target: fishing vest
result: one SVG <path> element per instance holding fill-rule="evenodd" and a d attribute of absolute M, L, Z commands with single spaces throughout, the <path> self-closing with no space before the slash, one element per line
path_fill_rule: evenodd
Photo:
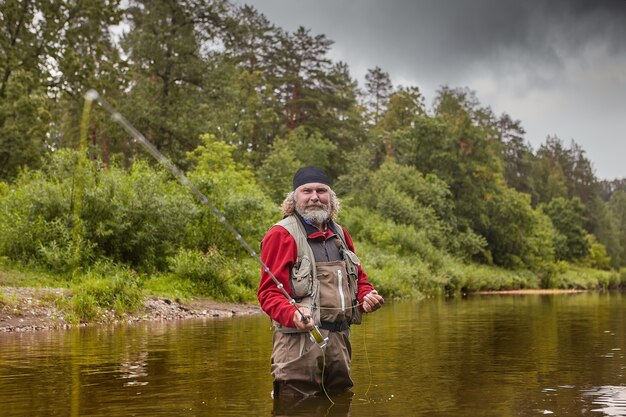
<path fill-rule="evenodd" d="M 332 221 L 332 228 L 339 238 L 331 238 L 321 244 L 331 243 L 331 248 L 323 248 L 333 254 L 336 260 L 324 261 L 319 261 L 320 255 L 315 256 L 315 252 L 308 240 L 308 236 L 303 225 L 296 216 L 292 215 L 285 218 L 276 224 L 286 229 L 293 238 L 297 247 L 297 259 L 292 268 L 290 275 L 290 284 L 291 294 L 298 305 L 309 308 L 315 324 L 319 326 L 336 323 L 361 324 L 361 313 L 358 307 L 357 297 L 358 289 L 358 267 L 360 262 L 357 256 L 348 249 L 342 227 Z M 287 333 L 298 332 L 296 328 L 281 326 L 278 322 L 273 322 L 278 331 Z"/>

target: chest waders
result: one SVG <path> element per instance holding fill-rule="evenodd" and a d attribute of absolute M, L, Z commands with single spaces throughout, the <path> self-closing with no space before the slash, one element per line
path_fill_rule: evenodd
<path fill-rule="evenodd" d="M 329 226 L 335 235 L 322 239 L 309 239 L 303 224 L 295 215 L 286 218 L 276 224 L 287 230 L 297 245 L 297 258 L 291 270 L 289 283 L 292 296 L 300 306 L 309 308 L 314 322 L 321 330 L 327 340 L 325 349 L 316 349 L 306 344 L 306 335 L 292 327 L 284 327 L 274 321 L 273 345 L 271 371 L 274 378 L 274 395 L 279 398 L 285 398 L 318 395 L 323 391 L 331 402 L 329 393 L 341 393 L 354 385 L 350 375 L 351 346 L 350 339 L 350 324 L 360 323 L 361 315 L 356 301 L 359 260 L 347 247 L 343 230 L 338 224 L 333 223 Z"/>

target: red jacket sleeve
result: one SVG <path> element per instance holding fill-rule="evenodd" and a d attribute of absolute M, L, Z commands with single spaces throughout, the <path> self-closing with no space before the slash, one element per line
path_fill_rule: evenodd
<path fill-rule="evenodd" d="M 290 274 L 293 266 L 297 259 L 297 246 L 293 238 L 286 229 L 280 226 L 273 226 L 263 238 L 261 250 L 261 259 L 291 296 L 290 283 Z M 266 271 L 262 267 L 261 279 L 257 293 L 258 300 L 263 311 L 271 318 L 283 326 L 293 327 L 293 317 L 295 309 Z M 357 298 L 358 302 L 362 302 L 364 296 L 375 288 L 367 280 L 367 275 L 359 264 L 357 283 L 358 287 Z M 354 252 L 354 244 L 348 232 L 342 226 L 348 248 Z"/>
<path fill-rule="evenodd" d="M 297 259 L 297 246 L 293 238 L 286 229 L 280 226 L 274 226 L 267 233 L 263 239 L 261 249 L 261 259 L 290 295 L 290 273 L 293 266 Z M 266 271 L 262 269 L 261 280 L 258 288 L 257 295 L 260 305 L 264 312 L 272 319 L 284 326 L 293 327 L 293 317 L 295 309 Z"/>
<path fill-rule="evenodd" d="M 360 304 L 362 301 L 364 296 L 374 289 L 373 285 L 367 280 L 367 275 L 360 264 L 358 267 L 358 278 L 357 285 L 358 289 L 357 294 L 357 300 Z M 347 230 L 341 226 L 344 232 L 346 244 L 350 250 L 356 254 L 353 242 Z"/>

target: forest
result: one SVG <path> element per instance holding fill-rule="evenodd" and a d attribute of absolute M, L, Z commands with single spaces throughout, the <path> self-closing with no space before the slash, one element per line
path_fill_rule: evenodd
<path fill-rule="evenodd" d="M 255 249 L 270 226 L 280 219 L 279 205 L 291 187 L 292 174 L 303 165 L 317 165 L 329 174 L 342 204 L 339 222 L 348 228 L 370 279 L 387 297 L 415 297 L 489 290 L 536 288 L 614 289 L 626 283 L 626 179 L 599 180 L 581 146 L 549 135 L 536 150 L 529 145 L 522 122 L 507 114 L 497 115 L 468 88 L 444 85 L 428 100 L 416 85 L 393 85 L 391 75 L 378 66 L 369 70 L 362 85 L 352 77 L 348 65 L 328 58 L 334 41 L 305 27 L 288 33 L 252 7 L 223 0 L 4 0 L 0 5 L 0 271 L 1 285 L 64 286 L 74 289 L 74 307 L 81 319 L 94 314 L 94 306 L 123 310 L 135 307 L 143 294 L 164 294 L 174 297 L 206 296 L 223 300 L 254 301 L 260 268 L 211 211 L 151 157 L 100 107 L 87 108 L 84 92 L 94 88 L 162 153 L 174 162 Z"/>

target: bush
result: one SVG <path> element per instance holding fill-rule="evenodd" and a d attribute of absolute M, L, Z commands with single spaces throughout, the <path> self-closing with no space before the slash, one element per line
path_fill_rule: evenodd
<path fill-rule="evenodd" d="M 208 136 L 202 136 L 203 144 L 188 156 L 195 162 L 195 169 L 190 174 L 190 178 L 235 229 L 240 233 L 244 240 L 254 247 L 254 242 L 260 242 L 264 234 L 272 223 L 272 219 L 279 220 L 280 216 L 271 200 L 259 187 L 250 168 L 234 161 L 231 155 L 235 147 L 215 140 Z M 227 257 L 245 254 L 241 245 L 210 208 L 205 207 L 196 223 L 190 226 L 192 232 L 186 246 L 202 250 L 209 246 L 217 248 Z M 214 163 L 216 158 L 220 161 Z"/>
<path fill-rule="evenodd" d="M 0 254 L 25 263 L 34 263 L 58 272 L 66 272 L 78 267 L 90 265 L 95 259 L 107 258 L 149 270 L 164 268 L 166 258 L 185 241 L 188 226 L 200 213 L 189 192 L 163 172 L 156 171 L 143 162 L 136 162 L 130 172 L 114 167 L 104 171 L 97 163 L 91 163 L 81 172 L 76 172 L 78 154 L 63 150 L 54 153 L 42 171 L 22 173 L 8 192 L 0 193 Z"/>
<path fill-rule="evenodd" d="M 211 248 L 203 253 L 195 250 L 181 249 L 175 256 L 168 259 L 170 271 L 178 278 L 201 284 L 204 288 L 208 289 L 209 295 L 216 297 L 223 297 L 227 290 L 229 282 L 229 277 L 226 273 L 225 260 L 218 250 Z"/>
<path fill-rule="evenodd" d="M 185 243 L 189 225 L 194 223 L 200 212 L 191 192 L 170 177 L 168 173 L 155 170 L 143 162 L 136 162 L 129 173 L 116 168 L 99 174 L 95 185 L 86 190 L 83 214 L 87 238 L 95 243 L 100 255 L 151 271 L 165 269 L 167 257 L 175 253 L 176 249 Z"/>
<path fill-rule="evenodd" d="M 110 263 L 98 263 L 83 275 L 71 287 L 72 291 L 71 310 L 80 321 L 89 321 L 97 318 L 105 310 L 114 311 L 117 316 L 122 316 L 125 312 L 136 310 L 141 304 L 143 296 L 142 289 L 138 276 L 132 270 Z"/>

